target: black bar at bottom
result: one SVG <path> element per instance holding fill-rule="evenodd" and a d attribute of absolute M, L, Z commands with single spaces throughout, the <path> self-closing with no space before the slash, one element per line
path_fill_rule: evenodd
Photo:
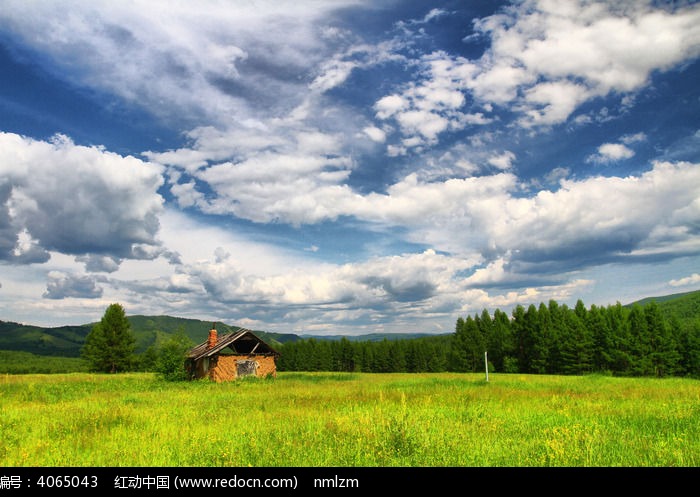
<path fill-rule="evenodd" d="M 261 492 L 304 495 L 314 492 L 404 492 L 412 495 L 416 493 L 435 495 L 456 491 L 463 495 L 491 494 L 506 491 L 534 491 L 540 494 L 560 495 L 564 492 L 592 490 L 598 492 L 611 487 L 624 488 L 626 493 L 632 490 L 650 490 L 697 484 L 700 468 L 441 468 L 407 467 L 393 468 L 339 467 L 274 467 L 270 468 L 230 467 L 28 467 L 2 467 L 0 471 L 0 497 L 27 494 L 37 495 L 61 493 L 103 495 L 107 493 L 116 495 L 151 494 L 195 494 L 244 493 L 256 494 Z"/>

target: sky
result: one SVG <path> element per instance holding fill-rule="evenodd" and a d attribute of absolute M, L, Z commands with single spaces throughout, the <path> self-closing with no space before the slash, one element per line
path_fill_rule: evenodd
<path fill-rule="evenodd" d="M 213 321 L 269 332 L 309 335 L 360 335 L 370 333 L 452 333 L 459 317 L 550 302 L 604 306 L 700 289 L 700 3 L 683 1 L 483 0 L 128 0 L 2 1 L 0 12 L 0 320 L 52 327 L 98 322 L 110 304 L 120 302 L 128 315 L 167 315 Z"/>

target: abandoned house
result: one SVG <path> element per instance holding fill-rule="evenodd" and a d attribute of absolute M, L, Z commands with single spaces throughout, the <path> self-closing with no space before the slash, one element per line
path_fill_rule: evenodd
<path fill-rule="evenodd" d="M 191 379 L 208 378 L 217 382 L 233 380 L 246 376 L 264 377 L 269 376 L 276 376 L 276 359 L 280 354 L 249 330 L 241 328 L 237 331 L 219 336 L 214 323 L 206 341 L 191 349 L 186 359 L 186 367 Z"/>

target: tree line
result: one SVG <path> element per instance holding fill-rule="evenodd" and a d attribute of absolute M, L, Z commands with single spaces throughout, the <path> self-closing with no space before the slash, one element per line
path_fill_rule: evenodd
<path fill-rule="evenodd" d="M 624 307 L 620 303 L 605 307 L 592 305 L 587 309 L 580 299 L 573 308 L 550 299 L 548 304 L 517 306 L 510 315 L 498 309 L 491 315 L 487 310 L 457 319 L 454 333 L 420 338 L 374 341 L 328 340 L 311 338 L 285 343 L 277 348 L 281 354 L 276 365 L 279 371 L 370 372 L 482 372 L 487 358 L 490 372 L 568 375 L 599 373 L 627 376 L 681 376 L 700 377 L 700 316 L 681 320 L 675 315 L 664 315 L 656 301 Z M 87 336 L 81 355 L 92 371 L 112 373 L 131 371 L 154 371 L 171 380 L 186 379 L 184 360 L 193 344 L 182 329 L 139 355 L 135 354 L 135 339 L 121 304 L 112 304 Z"/>
<path fill-rule="evenodd" d="M 573 308 L 550 299 L 548 304 L 517 306 L 510 316 L 499 309 L 492 314 L 486 311 L 457 319 L 454 333 L 444 336 L 372 342 L 354 342 L 344 338 L 338 341 L 310 339 L 287 343 L 282 346 L 278 369 L 282 371 L 437 372 L 477 372 L 485 370 L 484 358 L 488 359 L 489 371 L 530 374 L 577 374 L 600 373 L 624 376 L 685 376 L 700 377 L 700 317 L 686 323 L 674 316 L 665 317 L 656 301 L 624 308 L 620 303 L 605 307 L 592 305 L 587 309 L 580 299 Z"/>

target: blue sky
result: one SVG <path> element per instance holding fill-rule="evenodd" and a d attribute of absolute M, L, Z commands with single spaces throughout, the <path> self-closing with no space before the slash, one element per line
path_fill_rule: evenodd
<path fill-rule="evenodd" d="M 308 334 L 360 334 L 380 332 L 453 332 L 457 317 L 553 300 L 566 304 L 604 305 L 700 289 L 700 5 L 694 2 L 482 1 L 236 1 L 84 0 L 37 2 L 5 0 L 0 15 L 0 319 L 48 326 L 98 321 L 110 303 L 120 302 L 129 314 L 170 315 L 222 322 L 273 332 Z"/>

